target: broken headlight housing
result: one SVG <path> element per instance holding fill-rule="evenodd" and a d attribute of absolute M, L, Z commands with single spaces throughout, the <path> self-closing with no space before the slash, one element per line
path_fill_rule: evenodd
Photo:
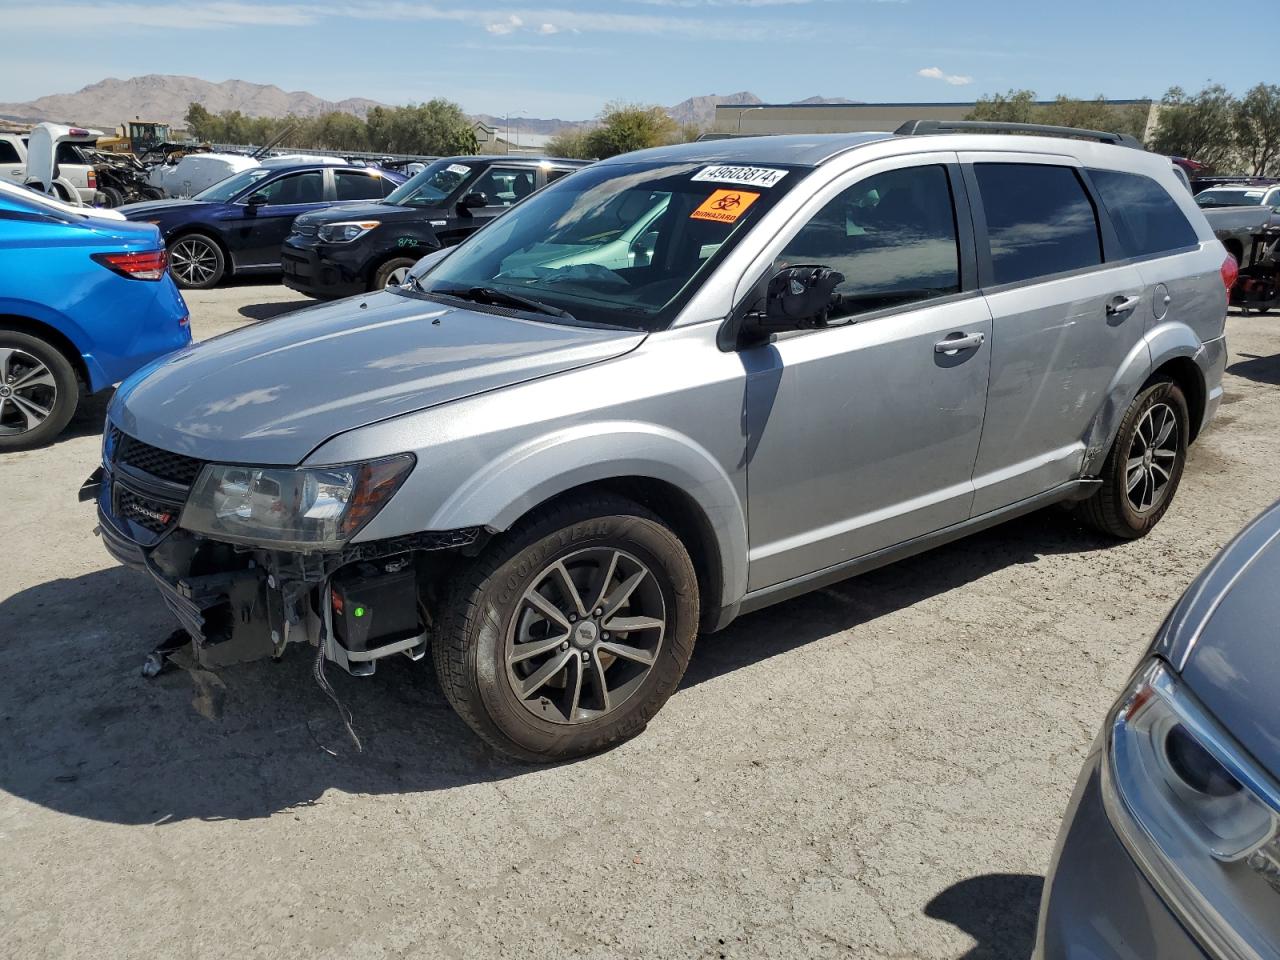
<path fill-rule="evenodd" d="M 409 453 L 366 463 L 296 469 L 212 464 L 205 465 L 184 508 L 180 523 L 185 529 L 222 541 L 284 550 L 328 551 L 341 549 L 392 497 L 412 468 L 416 459 Z"/>

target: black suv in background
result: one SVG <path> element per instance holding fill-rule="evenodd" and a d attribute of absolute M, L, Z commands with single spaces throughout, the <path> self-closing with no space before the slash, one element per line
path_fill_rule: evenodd
<path fill-rule="evenodd" d="M 415 262 L 428 253 L 457 243 L 530 193 L 586 164 L 587 161 L 525 157 L 489 156 L 465 156 L 437 159 L 378 203 L 322 209 L 297 218 L 281 250 L 284 285 L 310 296 L 325 299 L 343 297 L 400 283 Z"/>

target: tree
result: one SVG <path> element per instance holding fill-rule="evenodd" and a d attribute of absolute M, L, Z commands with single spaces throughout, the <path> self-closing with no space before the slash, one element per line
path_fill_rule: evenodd
<path fill-rule="evenodd" d="M 439 97 L 424 104 L 388 108 L 375 107 L 369 112 L 366 122 L 368 144 L 371 150 L 407 154 L 443 155 L 474 154 L 478 149 L 475 132 L 470 122 L 457 104 Z"/>
<path fill-rule="evenodd" d="M 1237 148 L 1254 175 L 1266 175 L 1270 173 L 1280 173 L 1280 86 L 1260 83 L 1248 91 L 1236 105 L 1232 121 Z"/>
<path fill-rule="evenodd" d="M 1030 123 L 1035 122 L 1036 98 L 1034 91 L 1026 90 L 1011 90 L 1006 94 L 996 94 L 979 98 L 973 110 L 966 115 L 966 119 L 978 121 Z"/>
<path fill-rule="evenodd" d="M 549 156 L 577 159 L 594 159 L 594 155 L 590 151 L 587 132 L 580 129 L 567 128 L 561 130 L 547 142 L 545 149 Z"/>
<path fill-rule="evenodd" d="M 1051 104 L 1037 103 L 1035 92 L 1028 90 L 1011 90 L 1006 94 L 980 98 L 965 119 L 994 122 L 1034 123 L 1130 134 L 1140 140 L 1144 137 L 1149 109 L 1145 104 L 1116 105 L 1109 102 L 1101 95 L 1090 101 L 1058 95 Z"/>
<path fill-rule="evenodd" d="M 620 103 L 615 102 L 608 105 L 599 117 L 599 124 L 586 135 L 588 155 L 602 159 L 671 142 L 677 131 L 676 125 L 662 107 Z"/>
<path fill-rule="evenodd" d="M 1238 102 L 1221 84 L 1212 84 L 1194 95 L 1189 95 L 1179 87 L 1171 87 L 1162 99 L 1157 119 L 1157 126 L 1149 145 L 1155 152 L 1194 159 L 1215 168 L 1230 166 L 1236 143 L 1235 119 Z"/>

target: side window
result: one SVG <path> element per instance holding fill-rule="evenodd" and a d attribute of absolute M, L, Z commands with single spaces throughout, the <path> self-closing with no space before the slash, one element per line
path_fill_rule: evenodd
<path fill-rule="evenodd" d="M 833 318 L 851 316 L 900 304 L 930 299 L 961 291 L 955 210 L 947 169 L 942 166 L 918 166 L 874 175 L 845 190 L 814 216 L 789 242 L 779 258 L 790 265 L 819 264 L 835 269 L 846 277 L 836 289 L 841 298 L 831 314 Z"/>
<path fill-rule="evenodd" d="M 0 140 L 0 163 L 21 163 L 21 161 L 15 145 L 8 141 Z"/>
<path fill-rule="evenodd" d="M 514 168 L 492 167 L 487 170 L 469 187 L 467 192 L 476 192 L 484 194 L 489 206 L 510 206 L 532 193 L 534 189 L 535 170 L 528 168 Z"/>
<path fill-rule="evenodd" d="M 1116 171 L 1091 169 L 1089 175 L 1114 223 L 1126 250 L 1132 256 L 1147 256 L 1195 246 L 1199 241 L 1195 231 L 1174 200 L 1160 184 L 1147 176 Z"/>
<path fill-rule="evenodd" d="M 340 201 L 353 200 L 372 200 L 381 199 L 384 194 L 381 177 L 377 177 L 369 173 L 357 172 L 335 171 L 336 199 Z"/>
<path fill-rule="evenodd" d="M 975 163 L 974 167 L 985 215 L 996 284 L 1018 282 L 1101 264 L 1102 254 L 1098 222 L 1094 208 L 1077 174 L 1069 167 L 1039 164 Z"/>
<path fill-rule="evenodd" d="M 266 194 L 266 203 L 280 205 L 319 202 L 323 201 L 323 175 L 321 171 L 309 171 L 285 176 L 251 192 Z"/>
<path fill-rule="evenodd" d="M 563 177 L 572 172 L 570 169 L 561 169 L 553 168 L 546 171 L 546 183 L 549 184 Z"/>

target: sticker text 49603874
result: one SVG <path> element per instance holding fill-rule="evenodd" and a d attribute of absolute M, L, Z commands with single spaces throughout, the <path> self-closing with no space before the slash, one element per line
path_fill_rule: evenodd
<path fill-rule="evenodd" d="M 707 166 L 691 177 L 692 181 L 704 181 L 730 183 L 759 187 L 770 187 L 776 184 L 786 176 L 788 171 L 774 168 L 734 165 Z"/>

